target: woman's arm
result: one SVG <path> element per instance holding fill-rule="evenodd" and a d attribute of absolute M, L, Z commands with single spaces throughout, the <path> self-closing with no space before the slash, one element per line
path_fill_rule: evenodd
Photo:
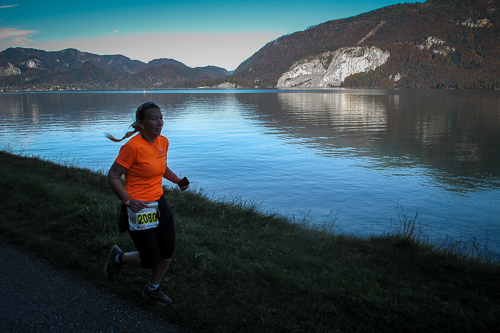
<path fill-rule="evenodd" d="M 163 176 L 163 177 L 173 183 L 178 184 L 180 180 L 183 180 L 177 176 L 167 165 L 164 173 Z M 189 183 L 188 185 L 181 187 L 181 191 L 183 191 L 189 188 Z"/>
<path fill-rule="evenodd" d="M 122 175 L 126 173 L 129 170 L 116 162 L 114 162 L 107 174 L 107 181 L 111 188 L 121 201 L 127 198 L 129 195 L 125 189 L 120 179 Z M 136 212 L 148 206 L 142 201 L 131 198 L 130 197 L 130 201 L 127 206 L 131 208 L 135 212 Z"/>

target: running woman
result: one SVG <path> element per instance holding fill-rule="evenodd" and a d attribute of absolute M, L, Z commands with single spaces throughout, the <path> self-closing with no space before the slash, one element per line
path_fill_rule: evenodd
<path fill-rule="evenodd" d="M 164 178 L 178 185 L 183 192 L 190 186 L 187 178 L 181 179 L 167 166 L 167 153 L 169 145 L 168 139 L 160 134 L 164 123 L 161 109 L 154 102 L 147 102 L 140 105 L 136 112 L 136 120 L 132 125 L 133 131 L 127 132 L 122 139 L 117 139 L 109 134 L 105 135 L 112 141 L 119 142 L 135 134 L 139 133 L 122 146 L 107 175 L 108 184 L 121 201 L 121 211 L 119 217 L 119 227 L 121 232 L 128 231 L 137 249 L 135 252 L 124 252 L 116 245 L 111 246 L 105 268 L 106 275 L 114 283 L 118 278 L 122 265 L 128 265 L 151 270 L 151 277 L 149 282 L 142 291 L 142 296 L 152 299 L 161 305 L 171 304 L 172 300 L 161 291 L 160 284 L 171 262 L 175 247 L 175 228 L 172 210 L 163 195 L 162 180 Z M 123 174 L 125 179 L 124 187 L 120 179 Z"/>

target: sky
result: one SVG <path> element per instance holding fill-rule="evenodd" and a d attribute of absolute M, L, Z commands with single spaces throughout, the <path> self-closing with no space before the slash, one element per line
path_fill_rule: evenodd
<path fill-rule="evenodd" d="M 101 55 L 121 54 L 132 59 L 147 62 L 155 59 L 166 58 L 175 59 L 190 67 L 218 66 L 231 71 L 269 42 L 282 36 L 331 20 L 344 18 L 402 2 L 421 2 L 425 1 L 369 0 L 221 0 L 131 1 L 127 0 L 115 1 L 61 1 L 57 0 L 45 1 L 0 0 L 0 51 L 13 47 L 23 47 L 54 51 L 70 48 Z"/>

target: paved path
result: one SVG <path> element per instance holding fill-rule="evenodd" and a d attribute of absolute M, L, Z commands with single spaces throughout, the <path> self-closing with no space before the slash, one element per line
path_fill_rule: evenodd
<path fill-rule="evenodd" d="M 73 274 L 54 267 L 32 253 L 20 249 L 12 245 L 6 240 L 0 237 L 0 332 L 125 332 L 172 332 L 181 333 L 181 330 L 146 311 L 138 309 L 131 304 L 117 297 L 102 290 Z"/>

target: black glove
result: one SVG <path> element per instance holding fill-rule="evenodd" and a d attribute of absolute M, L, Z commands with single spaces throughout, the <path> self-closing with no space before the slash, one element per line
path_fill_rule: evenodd
<path fill-rule="evenodd" d="M 190 184 L 189 180 L 185 177 L 183 179 L 178 182 L 179 189 L 180 188 L 181 188 Z"/>

